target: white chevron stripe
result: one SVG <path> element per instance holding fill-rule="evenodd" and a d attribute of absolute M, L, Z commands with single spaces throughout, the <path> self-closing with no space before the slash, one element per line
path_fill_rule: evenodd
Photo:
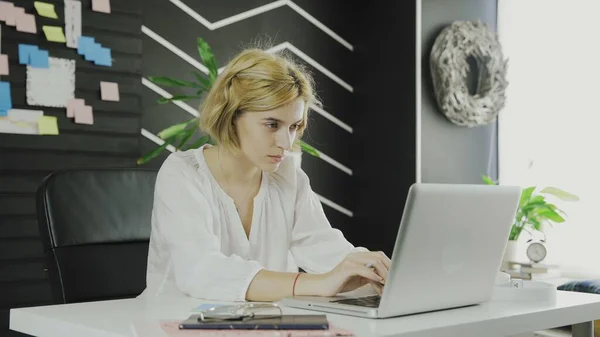
<path fill-rule="evenodd" d="M 321 202 L 326 205 L 350 217 L 353 217 L 353 212 L 341 206 L 326 198 L 322 196 L 317 194 L 318 197 Z"/>
<path fill-rule="evenodd" d="M 287 41 L 268 49 L 267 52 L 274 53 L 282 51 L 287 49 L 299 57 L 337 83 L 348 91 L 353 92 L 353 87 L 313 59 L 289 42 Z M 219 68 L 219 73 L 221 73 L 224 67 Z"/>
<path fill-rule="evenodd" d="M 318 150 L 317 150 L 320 154 L 320 158 L 325 161 L 344 172 L 350 175 L 354 174 L 351 169 L 330 157 Z M 141 78 L 142 84 L 159 95 L 166 98 L 171 98 L 172 96 L 170 93 L 159 87 L 147 79 L 145 78 Z M 187 104 L 181 101 L 173 101 L 173 103 L 185 111 L 196 117 L 199 117 L 199 112 Z"/>
<path fill-rule="evenodd" d="M 155 92 L 165 98 L 170 98 L 174 96 L 156 85 L 149 80 L 145 78 L 142 78 L 142 84 Z M 176 100 L 171 102 L 187 112 L 196 117 L 199 117 L 199 112 L 195 109 L 181 101 Z"/>
<path fill-rule="evenodd" d="M 203 17 L 180 0 L 170 0 L 173 4 L 189 15 L 204 26 L 211 30 L 215 30 L 234 23 L 275 9 L 286 5 L 310 22 L 318 28 L 348 49 L 353 51 L 353 47 L 350 43 L 334 32 L 310 14 L 290 0 L 279 0 L 232 16 L 212 23 Z"/>
<path fill-rule="evenodd" d="M 336 167 L 349 175 L 353 175 L 353 171 L 351 169 L 328 156 L 322 152 L 318 150 L 319 154 L 319 157 L 323 160 Z"/>
<path fill-rule="evenodd" d="M 208 73 L 208 69 L 202 64 L 198 61 L 172 44 L 168 41 L 160 36 L 144 25 L 142 25 L 141 31 L 154 40 L 158 43 L 181 58 L 206 74 Z"/>
<path fill-rule="evenodd" d="M 332 115 L 323 109 L 315 105 L 311 104 L 310 107 L 313 110 L 318 112 L 319 114 L 333 122 L 335 124 L 336 124 L 350 133 L 353 133 L 353 128 L 336 117 Z"/>
<path fill-rule="evenodd" d="M 145 129 L 143 127 L 141 130 L 141 134 L 153 142 L 159 145 L 159 146 L 164 144 L 164 140 Z M 169 145 L 165 148 L 171 152 L 175 152 L 176 148 L 172 145 Z"/>
<path fill-rule="evenodd" d="M 316 193 L 315 193 L 322 203 L 327 205 L 332 208 L 350 217 L 353 217 L 353 212 L 345 208 L 326 198 Z M 165 141 L 160 138 L 142 127 L 141 132 L 142 136 L 143 136 L 155 143 L 159 145 L 163 145 Z M 169 145 L 165 148 L 171 152 L 176 152 L 175 146 Z"/>
<path fill-rule="evenodd" d="M 288 42 L 284 42 L 288 50 L 292 51 L 293 53 L 297 55 L 304 60 L 339 84 L 346 89 L 351 92 L 353 92 L 353 87 L 328 70 L 317 62 L 311 58 L 295 46 Z"/>
<path fill-rule="evenodd" d="M 208 69 L 199 62 L 154 32 L 146 26 L 142 26 L 142 32 L 164 47 L 172 52 L 199 70 L 208 75 Z M 311 108 L 340 127 L 353 134 L 353 128 L 323 109 L 315 106 L 311 104 Z M 278 52 L 290 46 L 297 50 L 297 48 L 287 42 L 286 42 L 269 49 L 269 52 Z M 315 61 L 309 58 L 307 58 L 319 66 L 312 65 L 318 69 L 320 67 L 326 70 L 325 68 L 321 66 Z M 225 68 L 223 67 L 219 69 L 219 74 Z M 305 61 L 312 64 L 311 61 L 305 60 Z"/>

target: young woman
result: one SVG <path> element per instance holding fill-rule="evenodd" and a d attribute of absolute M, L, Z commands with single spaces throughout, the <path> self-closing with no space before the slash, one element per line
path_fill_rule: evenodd
<path fill-rule="evenodd" d="M 314 93 L 312 78 L 301 68 L 288 59 L 256 49 L 247 49 L 238 54 L 218 77 L 202 103 L 200 126 L 218 145 L 206 145 L 200 148 L 171 154 L 161 167 L 156 182 L 145 296 L 171 295 L 228 301 L 275 301 L 290 295 L 331 296 L 370 284 L 381 294 L 391 260 L 381 252 L 371 252 L 364 248 L 351 245 L 338 230 L 331 227 L 316 196 L 312 190 L 307 176 L 288 154 L 307 126 L 307 114 L 310 104 L 319 104 Z M 307 273 L 298 273 L 299 266 Z"/>

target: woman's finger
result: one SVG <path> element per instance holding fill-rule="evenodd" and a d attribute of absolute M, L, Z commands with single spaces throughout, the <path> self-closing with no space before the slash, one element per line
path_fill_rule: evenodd
<path fill-rule="evenodd" d="M 347 276 L 353 276 L 358 275 L 378 283 L 383 284 L 384 280 L 384 279 L 373 271 L 374 270 L 361 265 L 357 265 L 352 268 L 348 271 L 352 274 Z"/>
<path fill-rule="evenodd" d="M 368 268 L 374 268 L 375 272 L 383 278 L 384 280 L 387 279 L 388 271 L 388 267 L 386 267 L 385 263 L 382 259 L 382 257 L 379 253 L 375 252 L 370 252 L 364 255 L 363 254 L 354 256 L 352 262 L 366 266 Z"/>
<path fill-rule="evenodd" d="M 370 283 L 375 290 L 379 296 L 381 296 L 383 292 L 383 285 L 379 284 L 381 283 L 374 282 L 370 282 Z"/>
<path fill-rule="evenodd" d="M 376 252 L 375 253 L 380 256 L 379 257 L 382 262 L 388 270 L 391 268 L 391 261 L 384 252 L 380 251 Z"/>

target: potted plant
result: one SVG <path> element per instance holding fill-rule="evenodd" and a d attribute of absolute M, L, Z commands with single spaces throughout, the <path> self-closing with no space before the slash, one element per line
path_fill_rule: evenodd
<path fill-rule="evenodd" d="M 196 71 L 192 72 L 195 80 L 190 81 L 161 76 L 155 76 L 149 77 L 149 80 L 158 85 L 191 89 L 196 94 L 188 95 L 176 95 L 170 98 L 166 98 L 162 97 L 158 99 L 158 104 L 165 104 L 174 101 L 183 101 L 197 98 L 201 98 L 204 93 L 208 92 L 216 79 L 218 75 L 218 68 L 216 60 L 211 48 L 208 43 L 201 38 L 197 38 L 197 49 L 202 62 L 208 68 L 208 78 Z M 137 160 L 137 164 L 140 165 L 149 161 L 156 157 L 166 149 L 168 145 L 173 145 L 176 150 L 187 150 L 197 148 L 207 143 L 215 145 L 213 141 L 208 135 L 201 135 L 198 121 L 195 117 L 185 122 L 172 125 L 164 129 L 158 133 L 158 137 L 164 141 L 163 145 L 158 146 L 147 153 Z M 294 147 L 310 154 L 319 158 L 319 152 L 315 149 L 301 140 L 297 140 Z M 193 140 L 196 135 L 200 135 L 198 139 Z"/>
<path fill-rule="evenodd" d="M 504 261 L 515 261 L 517 244 L 517 241 L 524 230 L 531 235 L 533 230 L 543 233 L 543 224 L 547 224 L 551 226 L 555 223 L 563 223 L 567 215 L 565 212 L 546 200 L 546 195 L 551 195 L 556 197 L 563 201 L 578 201 L 579 197 L 554 187 L 546 187 L 536 192 L 537 186 L 531 186 L 522 190 L 520 200 L 515 218 L 512 225 L 504 257 Z M 483 175 L 482 178 L 483 182 L 489 185 L 498 185 L 497 181 L 492 180 L 489 176 Z"/>

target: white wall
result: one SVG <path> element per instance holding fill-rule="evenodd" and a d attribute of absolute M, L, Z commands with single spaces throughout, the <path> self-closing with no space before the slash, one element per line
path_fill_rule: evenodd
<path fill-rule="evenodd" d="M 509 58 L 507 104 L 499 118 L 499 177 L 501 184 L 554 186 L 576 194 L 582 199 L 576 203 L 556 203 L 569 214 L 567 221 L 548 229 L 548 263 L 556 263 L 567 268 L 581 268 L 600 273 L 600 154 L 600 26 L 597 19 L 600 14 L 600 0 L 498 0 L 498 32 L 505 56 Z"/>

